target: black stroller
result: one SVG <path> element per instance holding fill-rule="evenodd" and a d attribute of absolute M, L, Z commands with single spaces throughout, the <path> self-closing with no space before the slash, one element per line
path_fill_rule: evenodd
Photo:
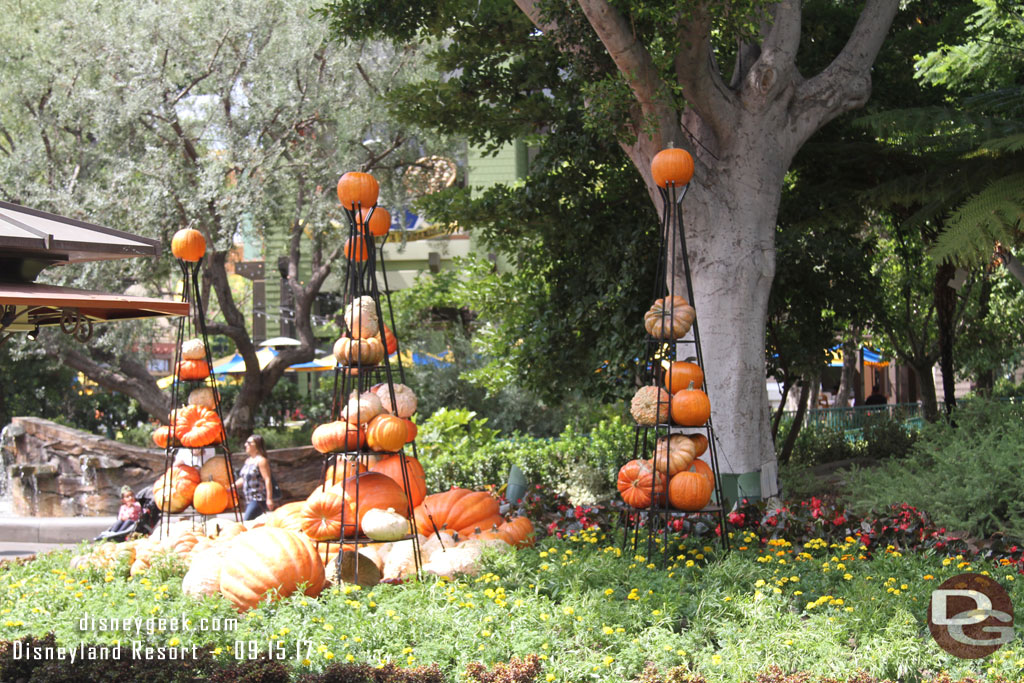
<path fill-rule="evenodd" d="M 119 531 L 112 530 L 117 526 L 117 522 L 110 528 L 92 540 L 96 541 L 104 541 L 121 542 L 127 539 L 132 533 L 139 533 L 147 535 L 151 534 L 160 519 L 160 511 L 153 497 L 152 485 L 143 488 L 134 497 L 141 507 L 141 513 L 139 519 L 133 524 Z"/>

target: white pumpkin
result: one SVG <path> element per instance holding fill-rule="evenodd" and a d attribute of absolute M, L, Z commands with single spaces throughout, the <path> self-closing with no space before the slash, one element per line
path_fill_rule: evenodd
<path fill-rule="evenodd" d="M 423 566 L 423 571 L 451 579 L 457 574 L 476 575 L 479 571 L 479 561 L 482 553 L 479 547 L 461 545 L 456 547 L 433 553 L 428 561 Z"/>
<path fill-rule="evenodd" d="M 341 415 L 341 419 L 353 424 L 365 424 L 385 410 L 379 397 L 370 390 L 361 394 L 353 393 Z"/>
<path fill-rule="evenodd" d="M 191 391 L 188 397 L 187 404 L 201 406 L 213 410 L 217 407 L 215 396 L 212 388 L 208 387 L 201 387 Z"/>
<path fill-rule="evenodd" d="M 393 383 L 395 403 L 393 407 L 391 394 L 386 383 L 373 386 L 372 390 L 379 398 L 385 412 L 409 419 L 417 410 L 417 397 L 411 388 L 401 383 Z"/>
<path fill-rule="evenodd" d="M 195 554 L 193 558 L 189 569 L 182 581 L 182 592 L 187 595 L 198 596 L 212 596 L 220 593 L 220 575 L 223 559 L 230 551 L 230 543 L 224 542 L 209 547 Z"/>
<path fill-rule="evenodd" d="M 429 559 L 433 553 L 454 547 L 459 543 L 460 539 L 457 533 L 442 530 L 430 535 L 426 541 L 421 546 L 421 555 L 425 561 Z"/>
<path fill-rule="evenodd" d="M 416 573 L 413 539 L 408 539 L 393 543 L 384 560 L 383 579 L 403 579 Z M 418 538 L 421 549 L 426 539 L 422 535 Z"/>
<path fill-rule="evenodd" d="M 345 323 L 354 338 L 370 338 L 378 335 L 380 328 L 375 303 L 371 296 L 362 296 L 346 305 L 344 316 Z"/>
<path fill-rule="evenodd" d="M 195 338 L 187 340 L 182 343 L 182 358 L 192 360 L 206 360 L 206 348 L 204 343 L 201 339 Z"/>
<path fill-rule="evenodd" d="M 364 534 L 375 541 L 396 541 L 407 535 L 410 531 L 410 525 L 409 520 L 399 514 L 392 507 L 385 510 L 375 508 L 366 511 L 360 524 Z"/>

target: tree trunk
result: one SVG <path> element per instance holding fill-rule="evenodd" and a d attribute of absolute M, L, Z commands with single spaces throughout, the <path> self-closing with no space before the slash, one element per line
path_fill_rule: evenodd
<path fill-rule="evenodd" d="M 793 382 L 787 374 L 783 382 L 783 387 L 780 399 L 780 403 L 772 419 L 772 425 L 771 430 L 773 443 L 777 442 L 779 428 L 785 408 L 789 393 L 792 387 Z"/>
<path fill-rule="evenodd" d="M 924 419 L 929 422 L 935 422 L 938 417 L 938 412 L 935 383 L 933 373 L 933 362 L 929 361 L 928 362 L 910 365 L 914 371 L 918 381 L 918 387 L 921 397 L 923 413 Z"/>
<path fill-rule="evenodd" d="M 842 346 L 843 350 L 843 363 L 840 382 L 836 398 L 836 406 L 845 407 L 850 405 L 850 397 L 855 396 L 854 387 L 856 373 L 858 348 L 856 343 L 852 340 L 857 336 L 857 331 L 852 331 L 850 338 L 844 341 Z"/>
<path fill-rule="evenodd" d="M 796 414 L 788 432 L 784 443 L 782 449 L 779 453 L 778 460 L 783 463 L 788 462 L 792 453 L 798 434 L 802 427 L 806 414 L 810 395 L 811 383 L 803 379 L 800 383 L 801 388 L 798 407 Z"/>
<path fill-rule="evenodd" d="M 975 379 L 975 390 L 978 395 L 985 396 L 990 396 L 994 388 L 995 374 L 995 370 L 990 367 L 979 371 Z M 986 276 L 982 281 L 979 296 L 979 309 L 978 320 L 984 320 L 989 316 L 992 287 L 992 278 Z"/>
<path fill-rule="evenodd" d="M 953 352 L 955 332 L 954 328 L 956 315 L 957 293 L 948 283 L 954 277 L 956 268 L 952 263 L 944 262 L 937 267 L 934 283 L 934 297 L 936 309 L 936 321 L 938 330 L 939 362 L 942 375 L 943 392 L 946 414 L 950 414 L 955 406 L 955 374 Z"/>

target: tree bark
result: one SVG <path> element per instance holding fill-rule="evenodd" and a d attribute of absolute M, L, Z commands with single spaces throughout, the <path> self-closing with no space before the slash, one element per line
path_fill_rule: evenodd
<path fill-rule="evenodd" d="M 918 381 L 918 387 L 921 397 L 922 407 L 924 419 L 929 422 L 935 422 L 938 418 L 938 412 L 936 390 L 933 373 L 934 359 L 930 359 L 922 363 L 912 363 L 911 366 L 914 371 Z"/>
<path fill-rule="evenodd" d="M 778 431 L 785 408 L 787 399 L 793 383 L 788 374 L 783 381 L 783 388 L 781 392 L 780 401 L 779 405 L 772 419 L 772 440 L 775 444 L 778 438 Z"/>
<path fill-rule="evenodd" d="M 797 412 L 791 425 L 782 448 L 778 456 L 779 462 L 784 463 L 789 461 L 798 435 L 803 425 L 804 420 L 806 416 L 811 390 L 811 383 L 802 379 L 800 383 L 801 388 Z"/>
<path fill-rule="evenodd" d="M 125 356 L 119 357 L 116 370 L 112 365 L 102 365 L 85 353 L 75 348 L 62 348 L 56 347 L 47 347 L 47 354 L 62 361 L 67 365 L 81 372 L 105 389 L 125 394 L 136 399 L 144 410 L 163 424 L 167 424 L 171 407 L 169 395 L 158 388 L 155 381 L 138 360 Z"/>
<path fill-rule="evenodd" d="M 939 362 L 942 375 L 943 393 L 946 413 L 950 414 L 955 406 L 955 374 L 953 350 L 955 335 L 955 323 L 957 299 L 955 290 L 949 286 L 949 281 L 954 277 L 956 269 L 954 265 L 947 261 L 937 267 L 934 283 L 934 295 L 936 311 L 937 337 L 939 352 Z"/>
<path fill-rule="evenodd" d="M 858 336 L 855 331 L 842 343 L 843 353 L 843 364 L 840 382 L 836 398 L 836 405 L 842 407 L 850 406 L 850 397 L 855 397 L 855 381 L 858 351 L 858 345 L 852 340 Z"/>

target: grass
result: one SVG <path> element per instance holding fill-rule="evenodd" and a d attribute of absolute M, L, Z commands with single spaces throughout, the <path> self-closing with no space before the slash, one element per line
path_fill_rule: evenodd
<path fill-rule="evenodd" d="M 399 586 L 329 588 L 319 599 L 293 596 L 238 616 L 221 596 L 200 600 L 183 595 L 172 567 L 149 578 L 130 579 L 116 571 L 68 571 L 69 552 L 50 553 L 24 565 L 9 564 L 0 575 L 0 640 L 54 632 L 61 645 L 140 641 L 141 645 L 166 648 L 200 646 L 214 647 L 215 657 L 231 659 L 269 652 L 282 654 L 297 672 L 316 672 L 337 661 L 414 666 L 437 663 L 451 680 L 458 680 L 469 662 L 503 662 L 514 656 L 539 655 L 544 663 L 540 681 L 626 681 L 639 676 L 650 662 L 663 671 L 676 666 L 700 673 L 710 681 L 749 681 L 770 665 L 844 678 L 862 669 L 879 678 L 916 681 L 926 672 L 1019 678 L 1024 674 L 1024 648 L 1015 640 L 984 661 L 959 660 L 941 651 L 928 634 L 925 617 L 930 592 L 947 577 L 966 571 L 989 571 L 1008 590 L 1015 605 L 1024 604 L 1024 589 L 1013 571 L 930 554 L 901 554 L 892 548 L 869 555 L 851 539 L 839 545 L 814 540 L 801 549 L 779 540 L 764 544 L 749 534 L 737 534 L 732 553 L 720 554 L 716 546 L 688 542 L 663 569 L 641 555 L 622 554 L 612 537 L 590 530 L 562 540 L 546 539 L 533 548 L 504 555 L 488 555 L 483 573 L 451 582 L 436 578 Z M 203 619 L 219 619 L 222 630 L 170 630 L 170 625 L 128 633 L 78 628 L 85 614 L 100 617 L 168 618 L 187 615 L 194 627 Z M 235 616 L 238 628 L 224 630 Z"/>

